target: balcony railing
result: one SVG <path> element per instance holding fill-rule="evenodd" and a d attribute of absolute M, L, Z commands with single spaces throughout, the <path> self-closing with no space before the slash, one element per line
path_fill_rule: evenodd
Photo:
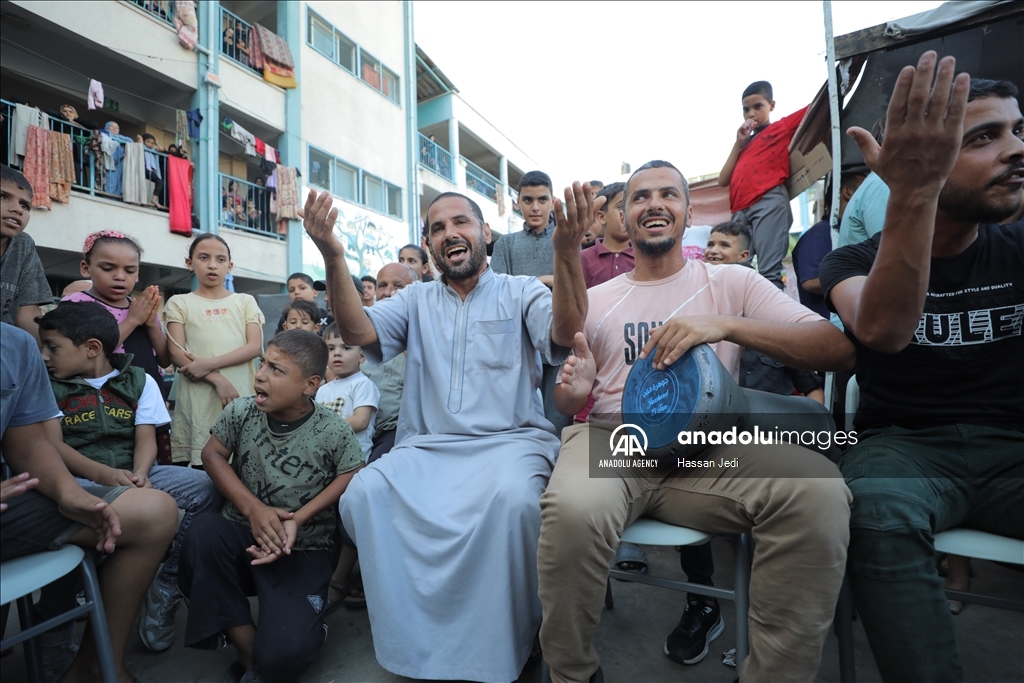
<path fill-rule="evenodd" d="M 472 162 L 464 157 L 462 158 L 466 165 L 466 183 L 468 188 L 473 190 L 486 197 L 492 201 L 496 201 L 497 193 L 497 187 L 500 183 L 500 181 Z"/>
<path fill-rule="evenodd" d="M 279 239 L 284 239 L 277 232 L 275 221 L 271 213 L 271 190 L 261 185 L 251 183 L 223 173 L 219 174 L 222 199 L 219 218 L 219 225 L 229 228 L 249 231 Z"/>
<path fill-rule="evenodd" d="M 221 53 L 245 67 L 259 73 L 251 61 L 251 48 L 255 31 L 253 26 L 228 10 L 221 7 Z"/>
<path fill-rule="evenodd" d="M 422 166 L 454 184 L 454 174 L 451 153 L 426 136 L 419 134 L 421 144 L 419 161 Z"/>
<path fill-rule="evenodd" d="M 174 4 L 173 0 L 127 0 L 132 4 L 137 6 L 156 17 L 173 25 L 174 9 Z"/>
<path fill-rule="evenodd" d="M 94 131 L 64 120 L 50 116 L 50 129 L 70 135 L 71 140 L 75 179 L 71 190 L 86 194 L 123 201 L 123 168 L 126 143 L 118 143 L 122 153 L 115 152 L 108 161 L 93 149 Z M 7 151 L 7 158 L 0 161 L 8 161 L 10 166 L 22 170 L 23 162 L 13 148 L 13 115 L 16 107 L 9 102 L 0 99 L 0 112 L 3 116 L 3 149 Z M 147 184 L 153 184 L 147 191 L 156 190 L 156 185 L 160 186 L 156 196 L 161 209 L 165 211 L 168 205 L 167 188 L 167 154 L 153 150 L 146 150 L 146 154 L 155 157 L 159 173 L 159 184 L 147 176 Z M 148 194 L 145 204 L 149 206 L 152 194 Z M 149 174 L 155 179 L 155 174 Z"/>
<path fill-rule="evenodd" d="M 511 202 L 512 211 L 520 217 L 522 217 L 521 209 L 519 205 L 518 200 L 519 195 L 517 191 L 509 187 L 508 189 L 508 193 L 512 201 Z"/>

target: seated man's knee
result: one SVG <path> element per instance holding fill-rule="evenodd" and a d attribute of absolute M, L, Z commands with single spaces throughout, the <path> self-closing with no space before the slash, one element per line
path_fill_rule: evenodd
<path fill-rule="evenodd" d="M 317 658 L 324 642 L 326 633 L 326 626 L 321 624 L 318 629 L 299 635 L 293 630 L 278 630 L 272 638 L 257 638 L 253 651 L 253 660 L 261 680 L 278 683 L 297 680 L 302 674 Z"/>
<path fill-rule="evenodd" d="M 131 489 L 121 494 L 112 505 L 119 515 L 123 531 L 130 537 L 144 539 L 156 543 L 169 542 L 176 532 L 178 520 L 176 501 L 167 493 L 153 489 Z"/>

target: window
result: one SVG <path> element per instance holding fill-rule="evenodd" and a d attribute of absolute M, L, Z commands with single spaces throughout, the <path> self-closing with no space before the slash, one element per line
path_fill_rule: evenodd
<path fill-rule="evenodd" d="M 383 184 L 381 180 L 369 175 L 364 175 L 364 203 L 370 208 L 383 213 L 385 212 L 385 204 L 383 188 Z"/>
<path fill-rule="evenodd" d="M 320 19 L 310 12 L 308 15 L 308 33 L 311 46 L 329 58 L 334 59 L 335 55 L 334 49 L 335 45 L 335 40 L 333 27 Z"/>
<path fill-rule="evenodd" d="M 310 184 L 314 185 L 330 192 L 331 188 L 330 171 L 333 160 L 331 156 L 310 146 L 308 156 L 309 165 L 308 172 Z"/>
<path fill-rule="evenodd" d="M 347 165 L 341 162 L 336 162 L 336 169 L 334 193 L 338 196 L 349 201 L 358 202 L 358 194 L 357 183 L 358 171 L 354 168 Z"/>
<path fill-rule="evenodd" d="M 396 104 L 400 104 L 400 80 L 397 74 L 386 68 L 381 62 L 365 51 L 328 22 L 318 16 L 311 10 L 307 10 L 308 23 L 307 42 L 311 47 L 330 59 Z"/>
<path fill-rule="evenodd" d="M 350 202 L 363 205 L 370 209 L 399 219 L 403 217 L 402 200 L 402 188 L 363 171 L 308 144 L 307 148 L 308 166 L 308 180 L 309 184 L 330 192 L 337 197 Z"/>

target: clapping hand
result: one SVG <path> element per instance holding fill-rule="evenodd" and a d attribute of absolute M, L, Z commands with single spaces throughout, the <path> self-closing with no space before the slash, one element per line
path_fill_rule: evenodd
<path fill-rule="evenodd" d="M 577 332 L 574 337 L 574 347 L 573 354 L 568 357 L 562 368 L 560 384 L 556 386 L 556 391 L 560 391 L 568 398 L 572 400 L 586 399 L 592 390 L 596 372 L 596 363 L 592 352 L 583 333 Z"/>

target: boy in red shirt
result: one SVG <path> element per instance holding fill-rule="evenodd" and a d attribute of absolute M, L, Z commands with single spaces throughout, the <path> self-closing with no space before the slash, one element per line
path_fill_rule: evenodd
<path fill-rule="evenodd" d="M 739 128 L 732 150 L 719 175 L 719 186 L 728 186 L 733 220 L 749 227 L 752 234 L 751 255 L 757 257 L 757 271 L 780 289 L 784 287 L 782 262 L 788 248 L 788 233 L 793 221 L 788 191 L 785 184 L 789 176 L 789 144 L 806 111 L 807 106 L 773 124 L 768 120 L 775 107 L 771 84 L 765 81 L 757 81 L 747 87 L 742 94 L 744 122 Z"/>

